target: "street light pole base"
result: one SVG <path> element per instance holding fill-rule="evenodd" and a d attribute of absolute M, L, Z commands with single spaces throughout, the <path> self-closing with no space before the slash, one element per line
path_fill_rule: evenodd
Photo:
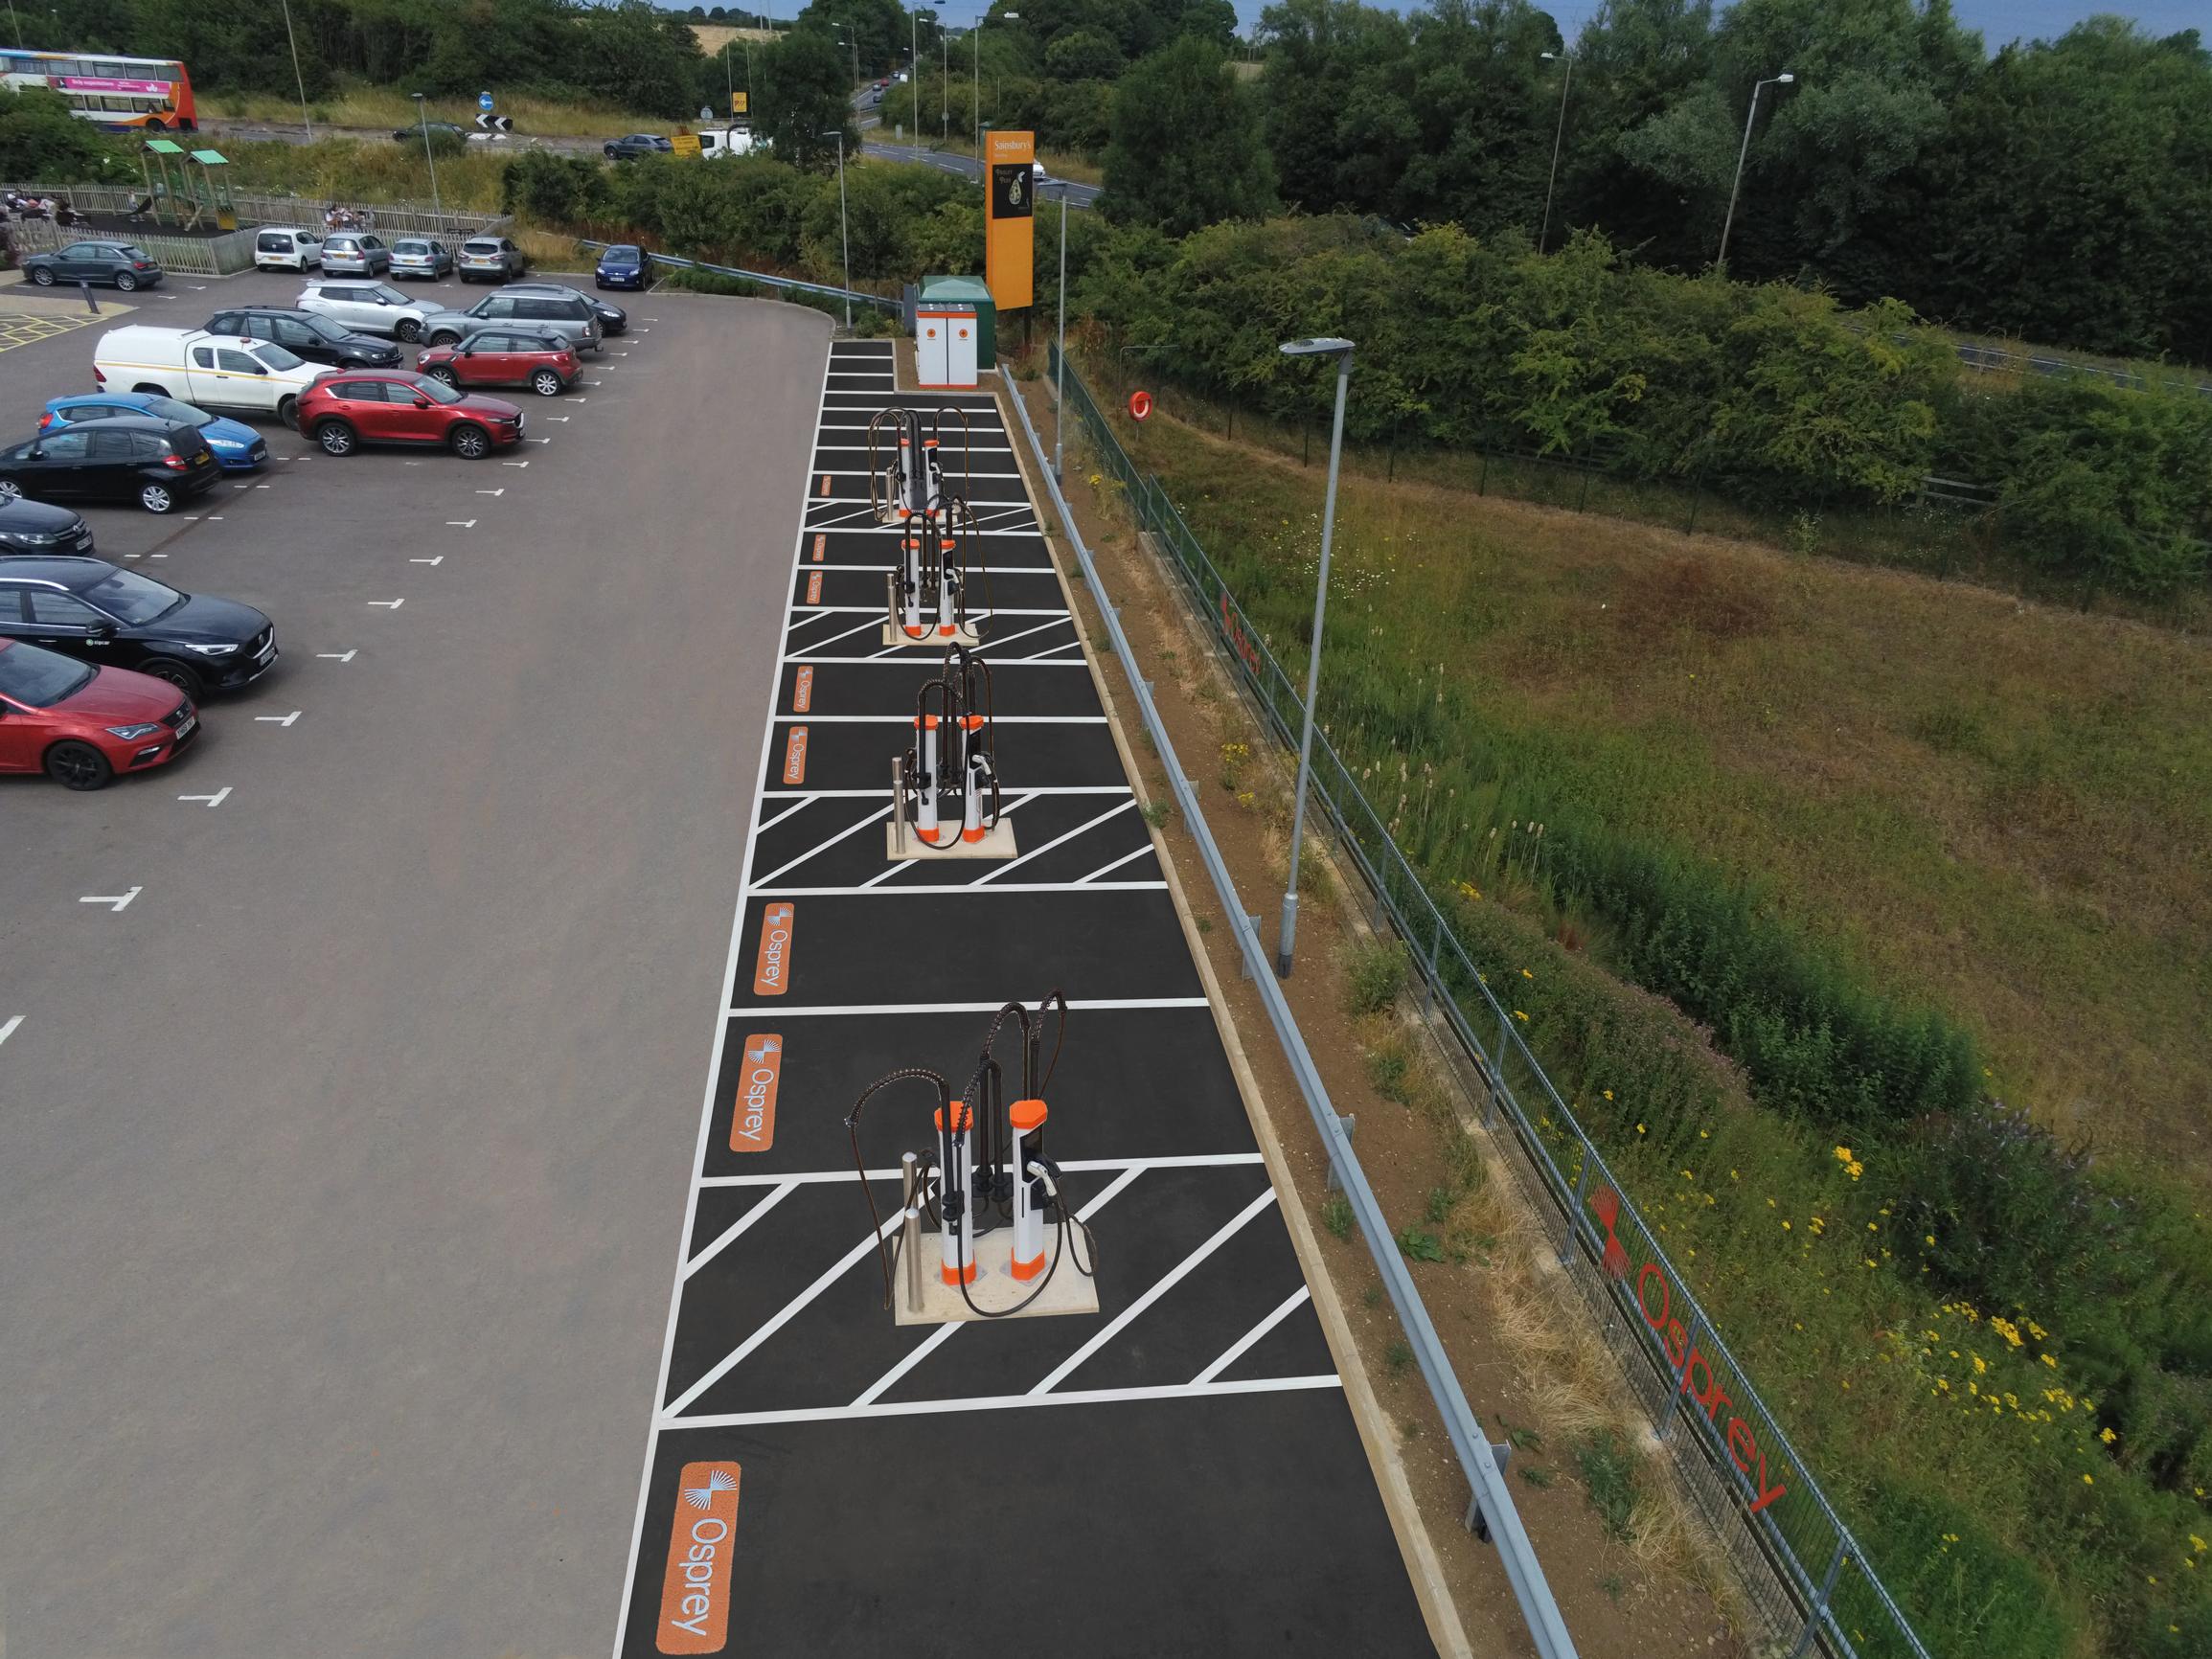
<path fill-rule="evenodd" d="M 1275 964 L 1275 971 L 1279 979 L 1288 980 L 1292 971 L 1292 957 L 1289 951 L 1282 950 L 1277 953 Z"/>

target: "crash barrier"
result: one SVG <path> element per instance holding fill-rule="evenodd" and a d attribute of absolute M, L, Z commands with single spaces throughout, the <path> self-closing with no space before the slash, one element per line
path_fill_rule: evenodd
<path fill-rule="evenodd" d="M 1794 1656 L 1816 1650 L 1844 1659 L 1930 1659 L 1928 1652 L 1666 1252 L 1485 980 L 1481 969 L 1324 733 L 1312 736 L 1311 788 L 1348 862 L 1371 895 L 1373 921 L 1403 941 L 1425 1009 L 1441 1018 L 1475 1080 L 1484 1125 L 1516 1153 L 1509 1162 L 1553 1225 L 1563 1275 L 1580 1291 L 1689 1491 L 1734 1557 L 1748 1593 Z M 1067 410 L 1089 435 L 1100 467 L 1124 492 L 1139 528 L 1152 536 L 1243 691 L 1278 741 L 1296 747 L 1304 708 L 1298 692 L 1155 477 L 1135 466 L 1075 369 L 1048 346 L 1048 377 L 1063 371 Z M 1399 1263 L 1386 1222 L 1359 1217 L 1378 1262 Z M 1216 875 L 1229 915 L 1243 917 L 1223 872 Z M 1177 796 L 1206 848 L 1195 803 Z M 1444 1359 L 1417 1346 L 1425 1375 Z M 1244 927 L 1243 949 L 1257 961 L 1258 936 Z M 1134 661 L 1115 626 L 1116 646 L 1134 676 Z M 1263 959 L 1257 978 L 1271 991 L 1273 979 Z M 1328 1139 L 1336 1120 L 1317 1107 Z"/>
<path fill-rule="evenodd" d="M 1173 794 L 1239 942 L 1246 976 L 1254 983 L 1323 1144 L 1334 1181 L 1348 1202 L 1471 1489 L 1467 1524 L 1494 1543 L 1539 1659 L 1573 1659 L 1574 1648 L 1504 1477 L 1506 1447 L 1490 1442 L 1468 1401 L 1351 1144 L 1348 1121 L 1337 1114 L 1277 980 L 1255 918 L 1247 915 L 1202 810 L 1194 782 L 1184 772 L 1147 683 L 1135 673 L 1136 659 L 1019 396 L 1011 399 L 1120 660 L 1129 667 L 1142 720 L 1167 774 Z"/>
<path fill-rule="evenodd" d="M 820 284 L 753 271 L 649 252 L 644 256 L 650 265 L 697 271 L 777 289 L 868 305 L 897 316 L 901 311 L 899 298 Z M 597 251 L 610 245 L 603 241 L 580 239 L 578 247 Z"/>

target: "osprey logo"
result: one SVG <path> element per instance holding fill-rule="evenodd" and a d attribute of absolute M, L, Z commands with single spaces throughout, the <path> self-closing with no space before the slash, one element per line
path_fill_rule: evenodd
<path fill-rule="evenodd" d="M 729 1141 L 732 1151 L 754 1152 L 767 1149 L 772 1143 L 783 1044 L 777 1034 L 758 1034 L 746 1036 Z"/>
<path fill-rule="evenodd" d="M 1626 1251 L 1617 1239 L 1615 1229 L 1620 1208 L 1618 1194 L 1611 1188 L 1602 1188 L 1589 1198 L 1590 1207 L 1602 1226 L 1605 1239 L 1603 1264 L 1607 1274 L 1616 1279 L 1624 1279 L 1628 1273 L 1629 1259 Z"/>
<path fill-rule="evenodd" d="M 732 1539 L 738 1510 L 741 1466 L 726 1462 L 696 1462 L 683 1466 L 678 1478 L 678 1501 L 673 1515 L 656 1638 L 656 1650 L 663 1654 L 696 1655 L 720 1652 L 726 1645 L 730 1596 Z"/>
<path fill-rule="evenodd" d="M 795 906 L 787 900 L 767 904 L 764 908 L 756 968 L 755 992 L 760 995 L 783 995 L 787 989 L 790 952 L 795 922 Z"/>

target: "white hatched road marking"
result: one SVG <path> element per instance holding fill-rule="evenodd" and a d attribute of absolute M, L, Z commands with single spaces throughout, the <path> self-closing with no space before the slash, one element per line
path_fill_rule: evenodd
<path fill-rule="evenodd" d="M 1253 1347 L 1288 1316 L 1310 1299 L 1310 1288 L 1302 1283 L 1295 1291 L 1194 1379 L 1195 1386 L 1208 1384 Z"/>
<path fill-rule="evenodd" d="M 663 1427 L 696 1429 L 951 1414 L 982 1411 L 1212 1398 L 1338 1388 L 1341 1377 L 1332 1373 L 1302 1376 L 1266 1378 L 1198 1385 L 1187 1384 L 894 1402 L 878 1401 L 866 1406 L 846 1406 L 709 1415 L 663 1420 Z"/>

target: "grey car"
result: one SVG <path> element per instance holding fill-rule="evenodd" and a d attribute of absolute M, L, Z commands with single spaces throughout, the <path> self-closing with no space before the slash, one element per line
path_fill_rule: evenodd
<path fill-rule="evenodd" d="M 331 317 L 350 330 L 396 337 L 406 343 L 430 337 L 432 323 L 458 315 L 434 300 L 410 296 L 384 283 L 326 280 L 308 284 L 299 297 L 296 308 Z"/>
<path fill-rule="evenodd" d="M 396 239 L 391 246 L 390 275 L 396 280 L 407 277 L 417 277 L 434 280 L 449 274 L 454 269 L 454 255 L 443 242 L 431 238 L 404 237 Z"/>
<path fill-rule="evenodd" d="M 598 351 L 603 338 L 598 317 L 590 304 L 580 296 L 538 292 L 519 293 L 503 290 L 487 296 L 464 312 L 447 312 L 424 322 L 422 339 L 432 345 L 457 343 L 483 327 L 527 325 L 533 331 L 555 332 L 579 351 Z"/>
<path fill-rule="evenodd" d="M 523 275 L 527 268 L 526 256 L 510 239 L 498 236 L 469 238 L 461 245 L 456 270 L 464 283 L 484 280 L 503 283 Z"/>
<path fill-rule="evenodd" d="M 53 253 L 33 254 L 23 261 L 22 269 L 27 280 L 40 286 L 85 282 L 111 284 L 124 292 L 159 284 L 165 273 L 159 263 L 134 243 L 114 241 L 71 243 Z"/>
<path fill-rule="evenodd" d="M 627 327 L 627 313 L 622 307 L 600 296 L 563 284 L 536 281 L 510 284 L 506 291 L 515 295 L 545 294 L 581 299 L 591 308 L 599 320 L 603 337 L 611 338 L 625 334 Z"/>
<path fill-rule="evenodd" d="M 321 245 L 321 268 L 325 274 L 351 274 L 372 277 L 387 274 L 391 265 L 390 248 L 375 234 L 353 231 L 337 231 L 328 235 Z"/>

